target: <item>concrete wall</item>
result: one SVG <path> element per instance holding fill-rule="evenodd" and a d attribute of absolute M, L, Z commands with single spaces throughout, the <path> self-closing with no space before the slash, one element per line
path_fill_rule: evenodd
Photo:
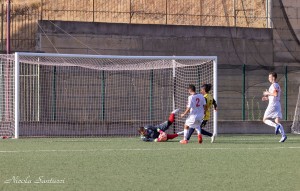
<path fill-rule="evenodd" d="M 43 122 L 25 122 L 21 123 L 20 135 L 25 136 L 36 136 L 40 137 L 63 136 L 61 135 L 73 137 L 80 136 L 131 136 L 136 135 L 136 128 L 131 128 L 145 125 L 145 122 L 134 123 L 128 122 L 126 123 L 117 121 L 112 123 L 106 122 L 104 124 L 100 122 L 94 123 L 72 123 L 68 122 L 68 123 L 55 122 L 51 123 Z M 265 125 L 261 122 L 249 121 L 220 121 L 218 124 L 218 134 L 274 134 L 274 128 Z M 282 123 L 284 127 L 286 133 L 290 133 L 291 129 L 292 121 L 284 121 Z M 172 133 L 173 129 L 172 127 L 167 131 Z M 176 129 L 181 132 L 182 128 L 181 127 Z M 160 123 L 157 120 L 156 123 Z M 106 127 L 104 128 L 98 128 L 100 127 Z"/>
<path fill-rule="evenodd" d="M 273 3 L 272 19 L 274 28 L 273 32 L 274 38 L 274 62 L 276 65 L 280 65 L 288 63 L 290 65 L 298 65 L 300 61 L 300 0 L 283 0 L 282 3 L 278 0 L 274 0 Z"/>
<path fill-rule="evenodd" d="M 55 24 L 63 29 L 66 33 L 47 21 L 40 22 L 45 34 L 40 31 L 38 35 L 39 45 L 36 50 L 47 52 L 56 52 L 52 45 L 61 53 L 101 54 L 122 55 L 187 55 L 218 56 L 219 70 L 219 104 L 220 106 L 219 115 L 221 119 L 225 119 L 240 120 L 242 116 L 241 111 L 242 105 L 242 65 L 246 64 L 249 69 L 247 73 L 247 90 L 246 95 L 249 103 L 246 115 L 255 120 L 261 119 L 262 115 L 261 109 L 265 107 L 264 103 L 257 106 L 260 102 L 260 93 L 268 84 L 265 79 L 268 72 L 267 70 L 260 70 L 261 65 L 269 67 L 273 67 L 273 56 L 272 29 L 266 29 L 240 28 L 216 27 L 173 26 L 161 25 L 139 25 L 96 23 L 72 22 L 65 22 L 55 21 Z M 71 37 L 65 33 L 71 34 L 74 38 Z M 49 43 L 49 38 L 53 44 Z"/>

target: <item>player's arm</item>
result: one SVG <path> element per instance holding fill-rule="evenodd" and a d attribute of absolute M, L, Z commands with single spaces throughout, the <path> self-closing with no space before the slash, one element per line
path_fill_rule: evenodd
<path fill-rule="evenodd" d="M 204 115 L 209 109 L 207 103 L 206 105 L 207 101 L 207 98 L 204 97 L 204 104 L 203 102 L 204 108 Z"/>
<path fill-rule="evenodd" d="M 192 102 L 192 98 L 191 95 L 188 99 L 188 102 L 186 110 L 185 109 L 184 113 L 181 114 L 181 117 L 183 117 L 190 112 Z"/>
<path fill-rule="evenodd" d="M 262 101 L 267 101 L 268 100 L 268 96 L 263 96 L 262 99 Z"/>
<path fill-rule="evenodd" d="M 274 97 L 278 96 L 278 90 L 276 89 L 272 92 L 270 92 L 266 90 L 263 94 L 265 96 L 274 96 Z"/>
<path fill-rule="evenodd" d="M 150 142 L 155 141 L 153 140 L 155 139 L 151 138 L 145 136 L 141 136 L 141 140 L 146 142 Z"/>
<path fill-rule="evenodd" d="M 161 129 L 154 126 L 149 127 L 147 128 L 150 129 L 152 131 L 156 131 L 160 133 L 161 133 L 165 132 L 161 130 Z"/>
<path fill-rule="evenodd" d="M 272 92 L 267 91 L 269 90 L 264 91 L 263 95 L 266 96 L 272 96 L 277 97 L 278 95 L 279 89 L 278 85 L 274 84 L 273 83 L 274 88 L 274 91 Z"/>
<path fill-rule="evenodd" d="M 190 112 L 190 107 L 187 107 L 184 113 L 181 114 L 181 117 L 183 117 Z"/>
<path fill-rule="evenodd" d="M 147 136 L 142 135 L 141 138 L 141 140 L 146 142 L 150 142 L 154 141 L 154 139 Z"/>
<path fill-rule="evenodd" d="M 215 111 L 216 109 L 217 111 L 217 101 L 216 103 L 215 99 L 213 99 L 213 103 L 212 103 Z"/>

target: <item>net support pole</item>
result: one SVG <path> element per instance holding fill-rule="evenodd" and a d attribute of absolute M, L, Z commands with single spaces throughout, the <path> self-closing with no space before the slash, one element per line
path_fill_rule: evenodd
<path fill-rule="evenodd" d="M 52 96 L 53 96 L 52 99 L 52 120 L 55 121 L 56 121 L 56 103 L 57 99 L 56 88 L 56 66 L 54 66 L 53 71 L 53 79 Z"/>
<path fill-rule="evenodd" d="M 285 120 L 288 120 L 288 99 L 287 97 L 288 93 L 287 95 L 288 91 L 288 68 L 289 67 L 285 66 L 285 89 L 284 93 L 285 103 Z"/>
<path fill-rule="evenodd" d="M 246 81 L 246 78 L 245 80 L 246 76 L 246 69 L 245 64 L 243 64 L 242 73 L 243 73 L 242 76 L 243 74 L 242 79 L 242 120 L 245 121 L 245 102 L 246 104 L 245 95 L 245 89 L 246 83 L 245 85 Z"/>
<path fill-rule="evenodd" d="M 150 101 L 149 105 L 150 103 L 149 114 L 149 118 L 150 122 L 152 120 L 152 116 L 153 102 L 153 79 L 154 81 L 153 76 L 153 70 L 151 70 L 150 75 L 150 88 L 149 103 Z"/>
<path fill-rule="evenodd" d="M 176 82 L 176 64 L 175 60 L 172 60 L 173 72 L 173 100 L 172 107 L 174 111 L 175 109 L 175 98 Z M 174 135 L 176 131 L 176 127 L 174 123 L 173 125 L 173 131 Z"/>
<path fill-rule="evenodd" d="M 3 44 L 4 40 L 4 4 L 2 4 L 1 7 L 1 51 L 5 50 L 4 49 L 4 42 Z"/>
<path fill-rule="evenodd" d="M 266 0 L 266 24 L 267 28 L 273 28 L 272 23 L 272 9 L 273 3 L 272 5 L 272 0 Z"/>
<path fill-rule="evenodd" d="M 217 79 L 218 81 L 217 74 L 218 76 L 217 71 L 217 59 L 216 57 L 213 61 L 213 83 L 214 81 L 213 90 L 213 96 L 216 102 L 218 102 L 218 92 L 217 85 L 218 83 Z M 218 117 L 217 112 L 218 111 L 214 110 L 214 115 L 213 122 L 214 120 L 213 126 L 214 134 L 216 137 L 217 133 Z"/>
<path fill-rule="evenodd" d="M 105 73 L 104 69 L 101 73 L 101 77 L 102 81 L 101 83 L 101 87 L 102 97 L 101 95 L 102 100 L 100 101 L 102 101 L 101 106 L 101 120 L 104 121 L 105 119 Z"/>
<path fill-rule="evenodd" d="M 11 0 L 7 0 L 7 21 L 6 30 L 7 28 L 6 35 L 7 36 L 6 43 L 6 50 L 7 54 L 10 54 L 11 45 L 10 42 L 10 29 L 11 25 L 10 27 L 11 19 Z"/>
<path fill-rule="evenodd" d="M 19 119 L 20 115 L 19 104 L 19 87 L 20 89 L 19 82 L 19 66 L 20 68 L 19 59 L 19 54 L 17 53 L 15 53 L 15 61 L 14 80 L 14 87 L 15 85 L 14 92 L 14 119 L 15 133 L 14 138 L 18 139 L 19 137 Z"/>

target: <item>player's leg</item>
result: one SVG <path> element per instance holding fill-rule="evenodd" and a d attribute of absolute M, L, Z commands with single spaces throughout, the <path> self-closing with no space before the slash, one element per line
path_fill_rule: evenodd
<path fill-rule="evenodd" d="M 206 125 L 208 120 L 203 120 L 201 124 L 201 134 L 204 135 L 211 137 L 213 136 L 213 134 L 203 129 Z"/>
<path fill-rule="evenodd" d="M 280 127 L 280 125 L 270 120 L 272 118 L 274 118 L 274 114 L 276 111 L 275 112 L 275 107 L 271 105 L 268 105 L 268 106 L 264 114 L 263 121 L 265 124 L 275 128 L 275 134 L 278 134 Z"/>
<path fill-rule="evenodd" d="M 188 142 L 187 137 L 189 129 L 188 123 L 189 125 L 188 120 L 187 118 L 186 124 L 184 126 L 184 133 L 183 140 L 180 141 L 181 144 L 187 144 Z"/>
<path fill-rule="evenodd" d="M 275 128 L 275 134 L 277 135 L 279 131 L 280 127 L 280 125 L 272 121 L 268 118 L 264 118 L 263 121 L 265 124 Z"/>
<path fill-rule="evenodd" d="M 195 116 L 193 116 L 189 115 L 186 120 L 185 122 L 184 129 L 184 135 L 183 140 L 180 141 L 181 144 L 187 144 L 188 142 L 187 137 L 188 139 L 189 130 L 190 126 L 193 126 L 194 125 L 196 121 Z"/>
<path fill-rule="evenodd" d="M 198 142 L 201 143 L 202 143 L 203 139 L 202 141 L 202 135 L 201 134 L 203 130 L 199 127 L 201 126 L 199 126 L 195 128 L 194 127 L 190 127 L 188 132 L 187 139 L 189 141 L 192 135 L 195 130 L 196 129 L 198 136 Z"/>
<path fill-rule="evenodd" d="M 286 135 L 283 127 L 280 123 L 280 121 L 278 117 L 276 118 L 275 119 L 275 123 L 279 125 L 280 127 L 279 128 L 279 132 L 280 132 L 282 137 L 279 142 L 285 142 L 287 138 L 287 136 Z"/>
<path fill-rule="evenodd" d="M 215 136 L 211 133 L 205 130 L 204 128 L 206 125 L 208 121 L 209 120 L 203 120 L 203 122 L 201 124 L 201 134 L 204 135 L 209 136 L 211 139 L 211 143 L 214 143 L 215 139 Z"/>
<path fill-rule="evenodd" d="M 175 121 L 175 114 L 178 113 L 179 109 L 175 109 L 177 110 L 172 111 L 170 115 L 169 116 L 168 121 L 166 121 L 163 123 L 159 125 L 157 125 L 157 129 L 158 128 L 163 131 L 165 132 Z"/>
<path fill-rule="evenodd" d="M 203 129 L 201 129 L 202 136 L 203 135 L 205 135 L 211 137 L 213 136 L 213 134 Z"/>
<path fill-rule="evenodd" d="M 203 129 L 203 126 L 204 128 L 207 122 L 207 120 L 203 120 L 200 127 L 201 127 L 200 129 L 202 130 L 200 130 L 202 135 L 207 135 L 205 136 L 213 137 L 213 134 Z M 194 132 L 196 130 L 194 129 L 196 128 L 189 128 L 189 131 L 187 139 L 188 141 Z M 214 141 L 213 139 L 212 142 Z"/>
<path fill-rule="evenodd" d="M 197 120 L 194 125 L 195 125 L 195 128 L 197 132 L 198 136 L 198 142 L 200 145 L 203 141 L 201 132 L 202 130 L 201 131 L 201 126 L 202 120 L 200 121 L 201 120 Z"/>
<path fill-rule="evenodd" d="M 176 138 L 177 137 L 180 135 L 181 135 L 185 132 L 182 131 L 180 132 L 179 132 L 175 134 L 167 134 L 167 140 Z"/>
<path fill-rule="evenodd" d="M 160 124 L 155 126 L 158 130 L 159 129 L 164 132 L 167 131 L 170 126 L 172 123 L 170 125 L 170 122 L 168 121 L 166 121 Z"/>
<path fill-rule="evenodd" d="M 187 140 L 191 140 L 190 139 L 195 130 L 195 128 L 189 128 L 189 131 L 187 136 Z"/>

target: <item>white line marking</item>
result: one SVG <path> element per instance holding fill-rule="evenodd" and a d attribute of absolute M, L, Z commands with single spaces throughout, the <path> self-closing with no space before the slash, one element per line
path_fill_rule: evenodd
<path fill-rule="evenodd" d="M 14 151 L 10 150 L 4 151 L 0 151 L 0 153 L 16 153 L 43 152 L 84 152 L 111 151 L 152 151 L 171 150 L 266 150 L 285 149 L 300 149 L 300 147 L 266 147 L 260 148 L 254 147 L 251 147 L 247 148 L 158 148 L 154 149 L 148 148 L 150 149 L 144 148 L 146 149 L 141 148 L 129 149 L 100 149 L 80 150 L 18 150 Z"/>

